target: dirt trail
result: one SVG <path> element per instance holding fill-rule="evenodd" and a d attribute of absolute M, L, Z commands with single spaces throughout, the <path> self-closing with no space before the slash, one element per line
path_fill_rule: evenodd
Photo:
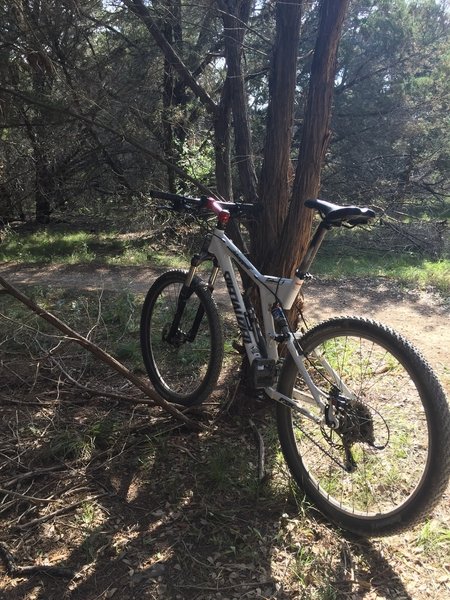
<path fill-rule="evenodd" d="M 305 315 L 310 322 L 322 320 L 334 315 L 352 314 L 370 317 L 385 323 L 400 332 L 417 346 L 438 373 L 448 392 L 450 392 L 450 309 L 439 296 L 429 291 L 405 289 L 385 278 L 376 278 L 367 280 L 356 279 L 347 281 L 315 280 L 308 282 L 304 289 L 306 304 Z M 91 290 L 99 289 L 120 291 L 127 290 L 137 293 L 145 293 L 153 280 L 162 271 L 144 267 L 98 266 L 92 265 L 70 265 L 28 266 L 3 263 L 0 267 L 1 276 L 15 284 L 36 285 L 44 285 Z M 219 285 L 215 294 L 219 306 L 224 310 L 230 309 L 230 303 L 224 287 Z"/>

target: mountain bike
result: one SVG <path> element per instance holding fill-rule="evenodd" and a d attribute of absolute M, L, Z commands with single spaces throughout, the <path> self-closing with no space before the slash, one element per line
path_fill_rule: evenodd
<path fill-rule="evenodd" d="M 147 294 L 143 305 L 140 331 L 143 359 L 150 379 L 158 393 L 168 401 L 187 406 L 202 403 L 216 386 L 224 354 L 224 339 L 221 319 L 213 297 L 214 287 L 219 273 L 223 275 L 248 360 L 252 386 L 276 402 L 276 417 L 279 441 L 285 460 L 294 479 L 325 516 L 342 528 L 363 536 L 389 535 L 410 527 L 428 515 L 440 499 L 448 483 L 450 471 L 450 411 L 443 389 L 429 365 L 408 341 L 388 327 L 367 318 L 344 316 L 327 320 L 302 333 L 292 331 L 286 314 L 293 306 L 326 233 L 333 227 L 365 225 L 376 215 L 371 209 L 354 206 L 342 206 L 318 199 L 306 201 L 306 206 L 317 211 L 321 218 L 304 258 L 292 278 L 263 275 L 227 236 L 225 230 L 230 218 L 255 218 L 255 205 L 224 202 L 205 197 L 198 199 L 158 191 L 152 193 L 153 197 L 170 202 L 162 208 L 217 217 L 214 228 L 206 236 L 199 253 L 193 256 L 189 270 L 170 270 L 156 279 Z M 209 279 L 203 282 L 198 270 L 204 261 L 211 261 Z M 252 306 L 250 286 L 259 291 L 260 313 Z M 241 292 L 244 280 L 249 282 Z"/>

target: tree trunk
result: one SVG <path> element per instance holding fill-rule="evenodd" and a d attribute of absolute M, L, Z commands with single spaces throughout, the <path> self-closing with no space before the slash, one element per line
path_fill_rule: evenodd
<path fill-rule="evenodd" d="M 231 168 L 231 137 L 230 133 L 231 121 L 231 89 L 228 79 L 223 85 L 221 97 L 214 119 L 214 138 L 215 160 L 215 176 L 217 193 L 226 200 L 233 201 L 233 190 Z"/>
<path fill-rule="evenodd" d="M 276 12 L 276 36 L 273 51 L 269 83 L 269 101 L 263 164 L 259 184 L 259 194 L 263 213 L 257 229 L 252 232 L 252 254 L 257 264 L 264 270 L 270 260 L 274 250 L 278 246 L 283 225 L 287 213 L 290 190 L 289 176 L 291 169 L 290 152 L 292 139 L 293 116 L 297 68 L 297 60 L 300 32 L 300 24 L 303 0 L 295 0 L 291 3 L 277 3 Z"/>
<path fill-rule="evenodd" d="M 38 127 L 36 128 L 31 127 L 32 133 L 33 156 L 35 165 L 35 218 L 37 223 L 42 224 L 48 224 L 52 210 L 54 186 L 53 181 L 52 172 L 47 149 L 48 142 L 46 138 L 46 133 Z M 52 73 L 46 72 L 39 61 L 32 75 L 33 84 L 33 92 L 40 95 L 49 95 L 52 89 L 53 79 Z M 50 117 L 43 108 L 37 111 L 40 118 L 44 121 Z"/>
<path fill-rule="evenodd" d="M 35 173 L 35 217 L 36 223 L 43 225 L 50 223 L 50 216 L 52 211 L 50 199 L 53 194 L 52 176 L 49 168 L 47 156 L 37 143 L 34 149 Z"/>
<path fill-rule="evenodd" d="M 308 98 L 302 134 L 299 156 L 288 214 L 284 224 L 281 236 L 283 244 L 279 245 L 279 252 L 273 258 L 272 267 L 277 272 L 286 276 L 291 276 L 303 257 L 310 237 L 312 221 L 314 214 L 312 210 L 305 208 L 304 201 L 310 198 L 316 198 L 320 188 L 320 174 L 330 137 L 329 126 L 330 122 L 338 45 L 349 0 L 323 0 L 321 6 L 318 32 L 311 69 Z"/>
<path fill-rule="evenodd" d="M 31 76 L 33 93 L 38 96 L 50 96 L 53 88 L 55 74 L 53 65 L 48 56 L 48 50 L 42 42 L 36 32 L 40 30 L 42 19 L 42 7 L 40 3 L 28 3 L 21 1 L 15 4 L 13 9 L 17 27 L 27 42 L 25 57 Z M 50 220 L 54 192 L 55 188 L 53 178 L 52 167 L 48 149 L 49 139 L 46 128 L 33 126 L 33 119 L 27 116 L 26 121 L 26 126 L 33 150 L 33 157 L 35 165 L 35 217 L 37 222 L 41 224 L 47 224 Z M 40 121 L 51 125 L 52 119 L 50 111 L 46 111 L 43 107 L 35 107 L 36 115 Z"/>
<path fill-rule="evenodd" d="M 248 116 L 247 99 L 241 61 L 242 57 L 242 47 L 245 34 L 245 26 L 248 21 L 252 4 L 251 0 L 219 0 L 219 7 L 222 12 L 222 18 L 224 25 L 225 52 L 227 65 L 227 78 L 226 83 L 230 88 L 236 154 L 235 158 L 243 195 L 248 202 L 255 202 L 257 198 L 257 178 L 254 164 L 250 125 Z"/>
<path fill-rule="evenodd" d="M 185 104 L 185 94 L 180 93 L 184 87 L 177 84 L 176 74 L 170 61 L 165 57 L 164 65 L 162 93 L 163 107 L 162 118 L 163 142 L 166 159 L 175 165 L 178 164 L 182 142 L 177 135 L 178 130 L 175 115 L 176 108 Z M 165 17 L 161 24 L 161 29 L 167 41 L 172 45 L 179 47 L 182 42 L 181 17 L 181 8 L 179 0 L 167 1 L 167 6 L 165 12 Z M 176 172 L 170 164 L 167 168 L 168 182 L 168 188 L 170 192 L 175 193 L 177 189 L 176 182 Z"/>

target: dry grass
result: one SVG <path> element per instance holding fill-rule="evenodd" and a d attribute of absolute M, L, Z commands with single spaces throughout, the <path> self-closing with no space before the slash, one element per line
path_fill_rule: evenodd
<path fill-rule="evenodd" d="M 291 483 L 278 450 L 272 411 L 267 406 L 235 394 L 236 378 L 231 360 L 215 395 L 197 416 L 207 428 L 202 433 L 192 433 L 156 410 L 126 404 L 117 399 L 93 395 L 73 384 L 61 371 L 60 366 L 86 386 L 129 396 L 132 390 L 70 345 L 37 330 L 34 320 L 21 329 L 17 326 L 19 316 L 2 300 L 12 321 L 1 319 L 0 402 L 2 406 L 0 428 L 1 543 L 12 553 L 17 565 L 52 565 L 71 569 L 70 578 L 40 573 L 14 578 L 3 572 L 0 578 L 0 596 L 9 600 L 116 599 L 297 599 L 426 599 L 450 596 L 449 531 L 449 495 L 429 523 L 403 536 L 369 541 L 348 537 L 327 524 Z M 129 363 L 139 370 L 138 359 L 129 340 L 133 338 L 134 305 L 118 324 L 109 312 L 106 296 L 102 300 L 102 320 L 87 296 L 84 303 L 78 295 L 76 299 L 94 323 L 109 323 L 96 329 L 104 343 L 129 347 Z M 263 482 L 258 481 L 258 443 L 249 421 L 250 415 L 264 440 L 267 476 Z M 77 315 L 66 294 L 62 306 L 54 297 L 46 299 L 75 320 Z"/>

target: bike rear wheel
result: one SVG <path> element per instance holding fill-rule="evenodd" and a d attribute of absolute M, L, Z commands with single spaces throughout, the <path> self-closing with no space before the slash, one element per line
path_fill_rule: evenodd
<path fill-rule="evenodd" d="M 406 340 L 388 328 L 369 320 L 343 317 L 325 322 L 307 332 L 300 342 L 305 354 L 305 365 L 315 384 L 336 408 L 339 424 L 335 429 L 323 422 L 319 424 L 281 404 L 277 405 L 277 421 L 280 442 L 285 459 L 294 478 L 305 492 L 328 518 L 343 528 L 364 536 L 388 535 L 406 529 L 429 514 L 442 495 L 449 480 L 450 466 L 450 413 L 443 389 L 428 364 Z M 293 359 L 289 356 L 280 375 L 278 390 L 289 398 L 309 391 L 300 378 Z M 324 417 L 313 403 L 305 407 L 319 418 Z"/>
<path fill-rule="evenodd" d="M 166 273 L 159 277 L 149 290 L 144 302 L 141 316 L 140 333 L 142 355 L 148 375 L 157 392 L 166 400 L 186 406 L 201 404 L 213 390 L 219 376 L 223 358 L 223 335 L 221 323 L 215 303 L 206 285 L 195 276 L 184 300 L 180 296 L 187 275 L 187 271 L 175 270 Z"/>

